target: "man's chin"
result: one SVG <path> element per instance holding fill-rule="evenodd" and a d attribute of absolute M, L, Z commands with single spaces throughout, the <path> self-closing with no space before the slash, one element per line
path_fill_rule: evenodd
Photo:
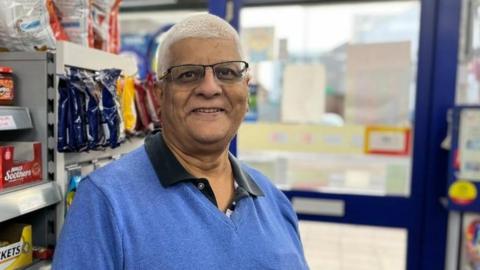
<path fill-rule="evenodd" d="M 195 140 L 199 143 L 207 145 L 222 145 L 227 146 L 230 141 L 229 136 L 225 133 L 216 133 L 209 132 L 205 133 L 197 133 L 193 136 Z"/>

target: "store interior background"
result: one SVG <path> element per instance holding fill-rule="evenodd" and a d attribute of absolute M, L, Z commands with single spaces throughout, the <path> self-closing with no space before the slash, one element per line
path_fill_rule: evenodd
<path fill-rule="evenodd" d="M 416 101 L 419 63 L 419 48 L 422 17 L 422 1 L 308 1 L 302 3 L 258 4 L 248 1 L 239 11 L 239 30 L 251 69 L 252 78 L 250 111 L 238 134 L 237 143 L 238 157 L 265 172 L 283 190 L 304 190 L 322 193 L 363 195 L 370 196 L 407 198 L 412 196 L 412 150 L 399 154 L 377 154 L 366 151 L 365 130 L 377 127 L 409 130 L 410 140 L 414 138 L 415 107 L 422 103 Z M 387 269 L 396 270 L 413 268 L 407 261 L 409 240 L 407 229 L 394 226 L 369 226 L 369 222 L 354 225 L 347 222 L 327 222 L 306 219 L 300 220 L 300 230 L 308 262 L 312 269 Z M 140 46 L 148 40 L 147 56 L 153 57 L 152 39 L 161 40 L 161 34 L 168 26 L 184 17 L 197 12 L 207 12 L 191 3 L 180 1 L 180 8 L 151 11 L 138 7 L 129 9 L 127 4 L 121 14 L 122 43 L 126 48 Z M 450 242 L 443 240 L 444 246 L 436 247 L 446 258 L 437 258 L 446 269 L 472 269 L 476 265 L 466 258 L 462 240 L 464 231 L 458 235 L 454 232 L 476 217 L 469 214 L 462 216 L 463 224 L 451 212 L 449 229 L 442 238 L 449 237 Z M 460 52 L 456 79 L 455 104 L 480 104 L 478 69 L 474 53 L 464 54 Z M 466 46 L 473 52 L 479 44 L 477 1 L 463 1 L 462 19 L 458 39 L 460 51 Z M 429 226 L 445 227 L 445 221 L 439 221 L 432 217 Z M 449 9 L 440 3 L 435 6 L 438 10 Z M 467 35 L 471 44 L 461 44 Z M 427 269 L 429 264 L 422 263 L 419 269 Z M 440 191 L 445 189 L 439 181 Z M 438 14 L 436 21 L 443 18 Z"/>
<path fill-rule="evenodd" d="M 253 74 L 251 94 L 256 100 L 238 134 L 238 154 L 241 159 L 263 171 L 280 187 L 355 194 L 409 196 L 410 184 L 411 156 L 379 156 L 363 154 L 362 132 L 367 125 L 387 125 L 410 128 L 414 106 L 420 15 L 420 1 L 386 1 L 378 2 L 243 7 L 240 12 L 240 33 Z M 343 224 L 312 221 L 300 221 L 300 229 L 307 259 L 312 269 L 387 269 L 396 270 L 406 269 L 407 235 L 406 229 Z M 125 12 L 120 13 L 122 44 L 132 48 L 145 48 L 145 41 L 162 29 L 186 16 L 201 11 L 196 10 L 173 10 Z M 365 85 L 362 95 L 354 94 L 358 89 L 347 90 L 347 76 L 357 76 L 347 72 L 347 65 L 358 65 L 347 61 L 348 46 L 362 44 L 384 46 L 386 59 L 378 61 L 378 65 L 385 66 L 386 73 L 377 76 L 377 80 L 386 75 L 392 78 L 379 81 L 370 92 Z M 311 136 L 321 136 L 329 134 L 324 143 L 310 144 Z M 310 131 L 302 141 L 294 142 L 292 138 L 306 130 Z M 258 139 L 259 128 L 269 138 L 279 137 L 271 141 Z M 352 136 L 351 144 L 339 141 L 342 136 Z M 358 49 L 374 52 L 379 49 L 366 46 Z M 398 69 L 388 67 L 392 61 L 400 63 Z M 392 58 L 391 50 L 399 50 L 399 54 Z M 374 62 L 372 68 L 378 70 Z M 132 53 L 125 49 L 124 54 Z"/>
<path fill-rule="evenodd" d="M 192 14 L 208 12 L 231 19 L 238 29 L 250 67 L 250 109 L 231 148 L 240 159 L 265 173 L 291 200 L 300 220 L 299 227 L 309 267 L 314 270 L 480 270 L 480 211 L 453 211 L 450 207 L 448 188 L 454 159 L 449 149 L 448 111 L 456 105 L 480 105 L 480 0 L 163 0 L 122 0 L 120 7 L 121 54 L 128 69 L 133 58 L 138 66 L 136 75 L 142 81 L 149 71 L 156 71 L 155 53 L 164 33 L 171 25 Z M 55 89 L 59 74 L 54 62 L 47 58 L 41 72 L 32 67 L 20 68 L 22 62 L 14 60 L 19 88 L 16 105 L 30 108 L 34 125 L 30 130 L 1 131 L 2 140 L 38 140 L 42 142 L 44 161 L 44 180 L 33 185 L 0 192 L 0 224 L 12 222 L 33 224 L 33 244 L 54 246 L 66 213 L 65 198 L 71 173 L 85 174 L 114 160 L 142 143 L 143 137 L 136 137 L 120 147 L 102 152 L 60 153 L 51 142 L 56 136 L 57 123 L 50 118 L 56 110 L 52 102 L 56 99 Z M 45 203 L 40 193 L 45 187 L 59 196 Z M 478 224 L 478 237 L 471 239 L 471 225 Z M 34 99 L 24 90 L 38 89 Z M 32 190 L 39 193 L 19 198 Z M 19 59 L 32 57 L 19 53 Z M 87 49 L 84 54 L 89 56 L 93 49 Z"/>

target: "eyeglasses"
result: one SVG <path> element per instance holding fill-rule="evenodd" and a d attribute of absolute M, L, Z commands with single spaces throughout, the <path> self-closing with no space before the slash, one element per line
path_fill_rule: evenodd
<path fill-rule="evenodd" d="M 249 64 L 244 61 L 229 61 L 225 62 L 222 62 L 210 65 L 199 65 L 190 64 L 174 66 L 170 67 L 158 80 L 168 80 L 180 85 L 193 84 L 198 83 L 205 77 L 206 69 L 208 67 L 212 68 L 214 75 L 220 82 L 227 83 L 233 83 L 241 81 L 245 77 Z"/>

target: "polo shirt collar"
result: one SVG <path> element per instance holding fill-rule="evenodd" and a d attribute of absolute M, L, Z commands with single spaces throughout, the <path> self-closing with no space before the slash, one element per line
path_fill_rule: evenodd
<path fill-rule="evenodd" d="M 197 178 L 190 174 L 186 170 L 175 157 L 171 151 L 165 143 L 161 132 L 156 133 L 145 138 L 145 148 L 148 156 L 153 166 L 157 176 L 162 186 L 167 187 L 186 181 L 196 180 Z M 253 180 L 250 175 L 241 168 L 240 161 L 229 152 L 229 157 L 233 172 L 234 177 L 239 187 L 241 187 L 247 191 L 250 195 L 257 196 L 264 196 L 263 192 Z"/>

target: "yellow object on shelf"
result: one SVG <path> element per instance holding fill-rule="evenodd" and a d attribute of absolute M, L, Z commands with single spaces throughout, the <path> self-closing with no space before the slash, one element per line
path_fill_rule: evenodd
<path fill-rule="evenodd" d="M 136 125 L 137 117 L 135 106 L 135 85 L 133 76 L 127 76 L 124 83 L 123 88 L 121 92 L 121 108 L 125 126 L 125 130 L 130 133 L 134 133 Z"/>
<path fill-rule="evenodd" d="M 2 225 L 0 232 L 0 241 L 9 243 L 8 245 L 0 247 L 0 270 L 9 270 L 18 269 L 32 263 L 32 226 L 25 224 L 9 224 L 7 225 Z"/>

